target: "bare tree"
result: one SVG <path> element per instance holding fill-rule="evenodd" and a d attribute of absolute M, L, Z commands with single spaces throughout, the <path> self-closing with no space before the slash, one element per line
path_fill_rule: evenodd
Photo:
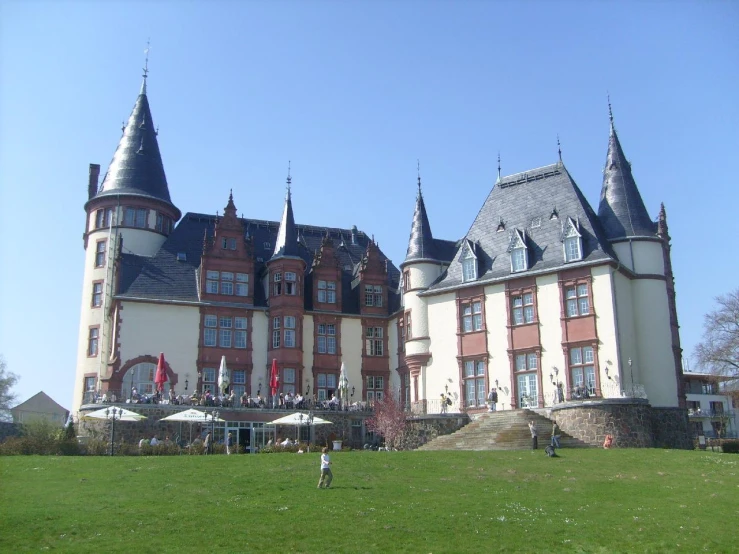
<path fill-rule="evenodd" d="M 11 392 L 12 387 L 16 384 L 19 378 L 17 375 L 7 371 L 6 361 L 0 355 L 0 421 L 8 421 L 12 419 L 11 417 L 10 410 L 16 399 L 16 395 Z"/>
<path fill-rule="evenodd" d="M 699 365 L 712 373 L 739 377 L 739 287 L 736 291 L 716 297 L 717 309 L 704 316 L 704 332 L 702 341 L 696 346 L 695 355 Z"/>
<path fill-rule="evenodd" d="M 397 448 L 402 447 L 402 440 L 407 428 L 406 415 L 404 411 L 403 406 L 399 399 L 394 394 L 389 394 L 384 396 L 381 400 L 376 400 L 374 404 L 374 415 L 366 421 L 367 429 L 384 437 L 386 447 L 391 448 Z"/>

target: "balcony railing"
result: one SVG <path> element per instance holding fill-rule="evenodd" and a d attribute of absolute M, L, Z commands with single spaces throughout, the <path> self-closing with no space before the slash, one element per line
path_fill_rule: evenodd
<path fill-rule="evenodd" d="M 689 409 L 688 414 L 690 418 L 733 418 L 736 412 L 733 410 L 704 410 L 700 409 Z"/>

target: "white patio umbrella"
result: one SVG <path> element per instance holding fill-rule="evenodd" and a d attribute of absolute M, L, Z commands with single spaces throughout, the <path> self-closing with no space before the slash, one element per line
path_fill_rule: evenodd
<path fill-rule="evenodd" d="M 310 417 L 310 415 L 301 412 L 298 412 L 281 417 L 266 424 L 268 425 L 283 425 L 296 426 L 299 433 L 299 428 L 305 425 L 313 426 L 314 425 L 331 424 L 332 422 L 316 416 Z"/>
<path fill-rule="evenodd" d="M 224 420 L 220 418 L 214 418 L 212 414 L 206 414 L 205 412 L 194 409 L 191 408 L 160 419 L 160 421 L 183 422 L 190 422 L 190 443 L 192 443 L 192 423 L 211 423 L 212 421 L 219 422 L 223 422 Z"/>
<path fill-rule="evenodd" d="M 106 420 L 108 419 L 112 419 L 113 415 L 113 410 L 115 410 L 115 420 L 120 421 L 139 421 L 147 418 L 142 415 L 124 408 L 103 408 L 82 415 L 79 419 L 83 420 L 98 419 Z"/>
<path fill-rule="evenodd" d="M 221 360 L 218 379 L 218 385 L 221 393 L 225 395 L 225 391 L 228 387 L 230 383 L 229 373 L 226 364 L 226 358 L 224 354 Z"/>
<path fill-rule="evenodd" d="M 339 400 L 340 398 L 342 408 L 344 408 L 348 401 L 348 388 L 349 384 L 348 379 L 346 373 L 346 368 L 344 363 L 341 364 L 339 382 L 338 386 L 339 392 Z"/>

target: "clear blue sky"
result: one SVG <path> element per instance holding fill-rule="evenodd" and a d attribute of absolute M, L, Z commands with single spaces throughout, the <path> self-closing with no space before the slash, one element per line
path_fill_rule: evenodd
<path fill-rule="evenodd" d="M 294 211 L 298 223 L 343 227 L 354 225 L 371 234 L 396 265 L 404 259 L 415 199 L 416 159 L 420 159 L 425 198 L 434 236 L 447 239 L 463 237 L 494 182 L 499 150 L 504 175 L 556 162 L 559 133 L 565 164 L 596 211 L 608 138 L 607 90 L 611 95 L 618 132 L 649 212 L 656 216 L 664 200 L 672 237 L 682 343 L 688 356 L 701 336 L 703 314 L 713 307 L 713 297 L 737 288 L 738 172 L 734 167 L 739 151 L 739 4 L 734 2 L 396 2 L 0 2 L 0 352 L 21 380 L 16 389 L 20 402 L 42 389 L 65 407 L 71 407 L 83 270 L 83 233 L 88 163 L 100 163 L 105 172 L 139 90 L 146 40 L 151 37 L 149 96 L 173 202 L 182 210 L 213 213 L 224 208 L 231 187 L 239 212 L 253 218 L 280 219 L 288 160 L 292 161 Z"/>

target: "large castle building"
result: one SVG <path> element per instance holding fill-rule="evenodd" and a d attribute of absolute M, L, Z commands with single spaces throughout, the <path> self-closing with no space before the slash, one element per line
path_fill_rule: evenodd
<path fill-rule="evenodd" d="M 484 412 L 489 391 L 496 388 L 499 409 L 544 408 L 568 402 L 632 398 L 646 399 L 654 409 L 685 410 L 680 347 L 666 213 L 663 205 L 652 218 L 640 195 L 611 118 L 599 207 L 594 211 L 562 162 L 498 178 L 464 238 L 444 241 L 433 236 L 419 180 L 407 254 L 398 270 L 365 231 L 295 224 L 288 173 L 287 193 L 279 222 L 237 216 L 238 191 L 229 195 L 222 215 L 180 212 L 170 195 L 144 82 L 103 182 L 99 182 L 99 165 L 90 165 L 84 245 L 86 251 L 73 410 L 104 393 L 125 400 L 131 390 L 154 392 L 154 371 L 160 351 L 166 355 L 168 383 L 178 394 L 217 389 L 218 366 L 225 355 L 235 395 L 267 395 L 271 363 L 278 362 L 280 393 L 299 392 L 322 401 L 336 391 L 343 362 L 355 401 L 369 403 L 392 392 L 416 413 L 441 413 L 441 392 L 453 400 L 453 412 Z"/>

